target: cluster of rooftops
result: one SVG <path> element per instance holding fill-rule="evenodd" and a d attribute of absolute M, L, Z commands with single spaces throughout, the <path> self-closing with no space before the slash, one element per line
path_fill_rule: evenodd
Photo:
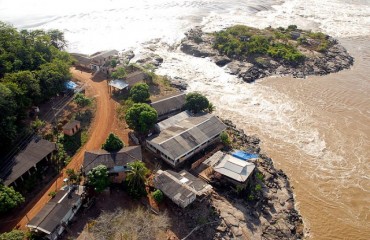
<path fill-rule="evenodd" d="M 157 100 L 149 104 L 157 110 L 159 122 L 155 126 L 155 134 L 147 138 L 143 146 L 152 152 L 154 156 L 160 158 L 173 167 L 177 169 L 193 156 L 219 140 L 219 136 L 228 127 L 217 117 L 208 113 L 202 113 L 194 114 L 188 111 L 184 111 L 185 99 L 185 93 L 180 92 Z M 27 225 L 32 230 L 46 232 L 48 239 L 56 239 L 81 206 L 81 194 L 83 190 L 82 186 L 67 187 L 61 189 Z M 198 196 L 207 195 L 212 187 L 203 180 L 184 170 L 178 172 L 170 170 L 158 170 L 155 174 L 153 181 L 154 186 L 159 189 L 177 205 L 185 207 L 192 203 Z M 15 185 L 27 175 L 31 175 L 32 169 L 37 169 L 40 162 L 49 161 L 53 153 L 57 150 L 56 144 L 43 139 L 35 138 L 4 168 L 2 168 L 0 177 L 4 180 L 6 186 Z M 122 182 L 128 169 L 128 163 L 138 160 L 142 161 L 141 146 L 128 146 L 116 152 L 108 152 L 102 149 L 86 151 L 81 171 L 86 174 L 95 167 L 99 165 L 105 165 L 113 177 L 113 182 Z M 204 163 L 233 183 L 240 184 L 246 184 L 248 178 L 255 168 L 254 164 L 248 160 L 252 158 L 258 158 L 258 155 L 237 151 L 231 154 L 219 151 L 204 161 Z M 73 135 L 80 127 L 80 122 L 72 121 L 64 126 L 63 130 L 65 135 Z M 98 59 L 104 59 L 105 54 L 97 54 Z M 96 60 L 90 58 L 90 64 Z"/>

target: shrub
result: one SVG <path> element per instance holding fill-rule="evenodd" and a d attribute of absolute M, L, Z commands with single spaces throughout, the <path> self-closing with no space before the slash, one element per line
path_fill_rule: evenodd
<path fill-rule="evenodd" d="M 261 181 L 265 180 L 264 179 L 264 175 L 261 173 L 259 171 L 256 175 L 257 179 L 259 179 Z"/>
<path fill-rule="evenodd" d="M 74 100 L 78 106 L 82 108 L 83 107 L 85 107 L 91 105 L 92 101 L 92 100 L 86 97 L 81 93 L 77 93 L 74 99 Z"/>
<path fill-rule="evenodd" d="M 164 197 L 162 192 L 158 189 L 159 190 L 157 190 L 153 192 L 152 191 L 152 195 L 155 201 L 158 203 L 162 202 Z"/>
<path fill-rule="evenodd" d="M 256 190 L 257 192 L 262 190 L 262 186 L 260 184 L 256 184 L 255 188 L 255 192 Z"/>
<path fill-rule="evenodd" d="M 48 193 L 48 197 L 49 195 L 52 199 L 53 198 L 55 197 L 57 193 L 54 191 L 52 191 Z"/>
<path fill-rule="evenodd" d="M 228 144 L 229 146 L 231 142 L 230 142 L 228 133 L 224 131 L 222 133 L 221 131 L 220 138 L 220 139 L 223 144 L 228 146 Z"/>

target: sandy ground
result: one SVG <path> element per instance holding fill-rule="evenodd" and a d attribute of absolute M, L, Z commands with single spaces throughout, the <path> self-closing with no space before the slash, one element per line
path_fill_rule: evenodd
<path fill-rule="evenodd" d="M 97 106 L 96 113 L 89 132 L 89 139 L 82 149 L 79 150 L 68 165 L 64 168 L 62 172 L 31 201 L 27 204 L 23 210 L 19 212 L 19 215 L 13 217 L 18 220 L 10 223 L 3 229 L 9 231 L 16 227 L 24 230 L 29 220 L 33 218 L 50 199 L 48 195 L 49 192 L 57 190 L 63 185 L 63 179 L 67 177 L 64 169 L 70 169 L 79 170 L 82 163 L 85 151 L 88 150 L 99 149 L 110 132 L 114 132 L 116 134 L 128 145 L 128 131 L 130 130 L 124 128 L 122 123 L 119 123 L 116 118 L 116 106 L 119 104 L 111 98 L 108 89 L 107 83 L 104 77 L 99 75 L 93 77 L 91 73 L 85 72 L 72 68 L 71 71 L 73 78 L 86 84 L 86 95 L 95 97 Z"/>

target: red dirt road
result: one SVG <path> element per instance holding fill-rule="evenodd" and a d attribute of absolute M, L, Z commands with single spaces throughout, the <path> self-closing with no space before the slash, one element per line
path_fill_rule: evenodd
<path fill-rule="evenodd" d="M 89 132 L 89 140 L 75 155 L 69 164 L 65 167 L 60 175 L 54 179 L 52 183 L 44 188 L 33 200 L 29 202 L 23 210 L 19 212 L 19 216 L 14 216 L 15 221 L 7 223 L 3 230 L 9 231 L 16 227 L 24 230 L 29 220 L 33 218 L 50 199 L 49 192 L 58 190 L 63 184 L 63 179 L 67 177 L 65 170 L 70 169 L 79 170 L 82 163 L 85 151 L 88 150 L 100 149 L 102 144 L 105 140 L 110 132 L 113 132 L 119 136 L 128 145 L 128 129 L 122 128 L 116 117 L 116 108 L 118 103 L 113 100 L 108 92 L 107 80 L 100 76 L 92 77 L 91 73 L 82 72 L 73 68 L 72 67 L 71 72 L 74 78 L 82 82 L 86 83 L 86 96 L 95 97 L 96 101 L 96 110 L 95 117 L 91 125 Z"/>

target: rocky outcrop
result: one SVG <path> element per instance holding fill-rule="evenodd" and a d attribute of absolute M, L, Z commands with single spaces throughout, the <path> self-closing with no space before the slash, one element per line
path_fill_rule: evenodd
<path fill-rule="evenodd" d="M 256 137 L 244 134 L 243 130 L 238 129 L 233 125 L 231 121 L 224 120 L 230 134 L 233 138 L 234 145 L 237 144 L 240 149 L 244 149 L 249 152 L 260 153 L 260 158 L 254 162 L 257 168 L 255 175 L 252 178 L 252 188 L 257 184 L 261 185 L 262 189 L 254 193 L 254 199 L 247 200 L 233 195 L 229 193 L 213 193 L 211 199 L 211 204 L 219 214 L 220 224 L 216 227 L 217 233 L 217 238 L 229 239 L 231 234 L 232 238 L 241 239 L 301 239 L 304 237 L 303 230 L 303 222 L 301 216 L 295 208 L 295 202 L 293 192 L 288 177 L 282 170 L 278 170 L 274 167 L 272 159 L 261 153 L 259 145 L 260 140 Z M 257 173 L 264 175 L 263 179 L 256 177 Z"/>
<path fill-rule="evenodd" d="M 323 53 L 308 50 L 302 47 L 299 47 L 301 51 L 305 53 L 306 57 L 303 63 L 297 64 L 292 64 L 286 61 L 273 59 L 268 57 L 262 62 L 251 61 L 250 59 L 237 56 L 228 57 L 221 54 L 215 49 L 213 47 L 213 34 L 203 33 L 201 29 L 197 28 L 189 31 L 186 35 L 181 44 L 181 49 L 184 53 L 198 57 L 210 57 L 218 66 L 222 67 L 226 66 L 229 70 L 230 74 L 236 75 L 240 78 L 249 83 L 261 78 L 274 75 L 291 75 L 298 78 L 304 78 L 309 75 L 324 75 L 337 72 L 345 69 L 349 69 L 353 64 L 354 59 L 348 53 L 344 47 L 339 44 L 336 40 L 330 37 L 331 46 Z"/>

